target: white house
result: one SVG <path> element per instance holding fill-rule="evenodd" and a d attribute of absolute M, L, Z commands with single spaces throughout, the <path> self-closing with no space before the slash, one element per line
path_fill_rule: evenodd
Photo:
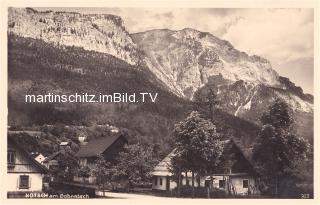
<path fill-rule="evenodd" d="M 29 155 L 17 141 L 10 137 L 8 137 L 7 162 L 7 181 L 8 179 L 7 188 L 7 192 L 8 198 L 17 197 L 24 197 L 26 193 L 35 192 L 42 192 L 43 188 L 43 178 L 47 171 L 44 167 Z"/>
<path fill-rule="evenodd" d="M 223 145 L 224 146 L 220 164 L 222 168 L 225 163 L 232 162 L 227 172 L 219 168 L 214 171 L 211 176 L 199 176 L 198 178 L 196 173 L 195 176 L 195 182 L 194 180 L 195 187 L 200 186 L 204 187 L 209 186 L 212 182 L 211 187 L 219 189 L 224 190 L 228 193 L 235 195 L 239 195 L 258 194 L 258 191 L 256 187 L 256 182 L 257 174 L 249 161 L 245 156 L 241 150 L 236 144 L 233 140 L 226 140 Z M 169 191 L 175 189 L 177 186 L 177 182 L 173 178 L 169 168 L 171 164 L 171 158 L 176 154 L 174 149 L 170 154 L 165 157 L 154 169 L 152 173 L 153 177 L 152 189 L 162 191 Z M 191 185 L 192 176 L 190 171 L 186 173 L 181 173 L 181 185 Z"/>

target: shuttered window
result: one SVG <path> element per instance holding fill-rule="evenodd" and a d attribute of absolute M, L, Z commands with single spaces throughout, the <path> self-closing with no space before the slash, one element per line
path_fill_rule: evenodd
<path fill-rule="evenodd" d="M 19 189 L 28 189 L 29 187 L 29 176 L 27 175 L 20 175 L 19 182 Z"/>

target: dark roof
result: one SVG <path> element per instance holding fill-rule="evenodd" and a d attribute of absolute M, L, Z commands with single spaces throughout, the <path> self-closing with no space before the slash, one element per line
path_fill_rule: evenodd
<path fill-rule="evenodd" d="M 97 154 L 101 154 L 104 152 L 114 143 L 119 139 L 122 137 L 127 141 L 121 134 L 112 134 L 112 135 L 104 137 L 97 138 L 90 141 L 85 145 L 81 146 L 80 149 L 76 155 L 78 157 L 91 157 L 99 155 Z"/>
<path fill-rule="evenodd" d="M 42 163 L 48 163 L 54 161 L 61 161 L 67 159 L 75 159 L 73 154 L 66 150 L 62 149 L 50 155 L 46 158 L 45 159 Z M 61 156 L 63 157 L 61 158 L 56 158 L 60 156 Z"/>
<path fill-rule="evenodd" d="M 234 154 L 235 151 L 237 155 L 237 160 L 242 159 L 241 165 L 245 165 L 247 170 L 248 171 L 252 174 L 256 175 L 258 174 L 256 170 L 253 162 L 251 158 L 253 157 L 247 152 L 245 152 L 243 151 L 247 149 L 243 147 L 242 147 L 232 138 L 229 140 L 223 141 L 225 142 L 223 151 L 222 155 L 226 156 Z M 232 150 L 235 148 L 237 150 Z"/>
<path fill-rule="evenodd" d="M 18 141 L 17 139 L 13 137 L 9 137 L 11 135 L 8 135 L 8 145 L 11 143 L 15 145 L 27 159 L 29 159 L 32 164 L 38 168 L 39 168 L 39 170 L 43 173 L 48 173 L 48 172 L 47 168 L 42 165 L 38 162 L 30 155 L 28 153 Z"/>
<path fill-rule="evenodd" d="M 44 163 L 48 162 L 52 160 L 57 156 L 60 154 L 64 154 L 60 151 L 62 150 L 58 151 L 52 154 L 46 158 L 43 162 Z"/>
<path fill-rule="evenodd" d="M 229 139 L 231 140 L 226 140 L 222 141 L 223 148 L 223 152 L 222 155 L 231 155 L 234 150 L 231 148 L 235 147 L 238 151 L 238 155 L 241 155 L 247 164 L 249 169 L 250 169 L 251 174 L 257 174 L 253 165 L 251 161 L 248 156 L 244 154 L 243 149 L 237 144 L 233 138 Z M 176 149 L 172 151 L 161 161 L 158 164 L 153 170 L 152 174 L 154 175 L 167 176 L 171 176 L 171 171 L 170 173 L 169 167 L 171 164 L 171 159 L 175 154 L 176 156 Z M 228 175 L 240 175 L 247 174 L 249 173 L 232 173 Z M 215 170 L 215 174 L 214 172 L 213 174 L 217 175 L 220 170 Z"/>

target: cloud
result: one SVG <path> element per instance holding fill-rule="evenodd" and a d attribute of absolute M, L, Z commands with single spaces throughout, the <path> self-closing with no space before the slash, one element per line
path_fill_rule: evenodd
<path fill-rule="evenodd" d="M 292 60 L 304 57 L 313 57 L 313 21 L 310 21 L 310 13 L 314 13 L 308 9 L 303 10 L 299 9 L 289 9 L 273 10 L 263 9 L 256 10 L 246 10 L 240 14 L 245 17 L 235 25 L 231 26 L 227 32 L 222 37 L 232 42 L 237 48 L 270 58 L 271 61 L 280 62 Z"/>
<path fill-rule="evenodd" d="M 308 93 L 313 93 L 313 58 L 314 54 L 313 41 L 314 37 L 313 22 L 313 9 L 278 9 L 274 10 L 266 9 L 253 9 L 251 10 L 245 10 L 237 14 L 243 16 L 243 18 L 235 24 L 232 25 L 222 37 L 223 38 L 229 40 L 237 49 L 242 50 L 251 54 L 256 54 L 264 57 L 270 60 L 275 70 L 281 75 L 288 77 L 297 84 L 302 86 Z"/>
<path fill-rule="evenodd" d="M 313 80 L 314 70 L 310 68 L 313 68 L 313 58 L 299 58 L 301 59 L 297 59 L 290 61 L 288 61 L 284 63 L 279 65 L 279 72 L 283 74 L 283 76 L 289 77 L 291 79 L 296 79 L 293 81 L 299 86 L 301 86 L 306 93 L 313 93 L 314 88 L 313 85 Z M 298 78 L 296 76 L 299 76 L 298 79 L 295 78 Z"/>

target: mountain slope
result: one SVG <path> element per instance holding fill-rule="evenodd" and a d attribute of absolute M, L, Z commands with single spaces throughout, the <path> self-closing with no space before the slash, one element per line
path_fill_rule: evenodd
<path fill-rule="evenodd" d="M 278 75 L 271 65 L 269 61 L 258 56 L 251 56 L 234 48 L 229 42 L 219 39 L 211 34 L 187 28 L 179 31 L 174 31 L 166 29 L 154 30 L 133 34 L 131 35 L 134 42 L 144 52 L 146 56 L 144 60 L 153 73 L 179 95 L 191 99 L 196 91 L 211 88 L 215 89 L 220 102 L 220 108 L 224 111 L 228 113 L 250 121 L 259 125 L 261 115 L 273 102 L 277 98 L 284 100 L 291 108 L 296 121 L 297 132 L 306 138 L 311 140 L 313 137 L 313 96 L 308 94 L 304 94 L 302 89 L 298 87 L 287 78 Z"/>
<path fill-rule="evenodd" d="M 210 76 L 221 74 L 224 78 L 234 82 L 238 80 L 243 80 L 255 84 L 262 83 L 271 86 L 280 86 L 278 79 L 278 75 L 272 68 L 270 64 L 267 60 L 257 56 L 249 56 L 245 53 L 237 50 L 228 42 L 220 39 L 208 33 L 204 33 L 193 29 L 186 29 L 175 31 L 164 29 L 162 30 L 153 30 L 140 33 L 132 34 L 133 41 L 144 51 L 147 57 L 145 61 L 151 70 L 161 79 L 165 81 L 174 89 L 178 90 L 181 95 L 191 99 L 194 92 L 208 82 Z"/>
<path fill-rule="evenodd" d="M 133 69 L 131 65 L 110 55 L 86 50 L 74 47 L 58 48 L 41 40 L 20 37 L 9 34 L 8 39 L 8 106 L 8 122 L 10 126 L 34 126 L 49 124 L 84 125 L 111 124 L 127 131 L 130 137 L 129 141 L 145 141 L 150 144 L 159 144 L 162 152 L 167 153 L 172 147 L 172 132 L 174 124 L 185 118 L 191 111 L 193 106 L 191 101 L 178 97 L 164 89 L 151 74 L 140 69 Z M 135 104 L 129 103 L 24 103 L 25 94 L 44 94 L 51 93 L 58 94 L 91 93 L 89 94 L 120 92 L 159 92 L 158 102 L 154 103 Z M 217 117 L 217 129 L 227 138 L 231 132 L 239 143 L 245 147 L 251 147 L 257 135 L 258 126 L 219 110 Z"/>
<path fill-rule="evenodd" d="M 8 102 L 9 108 L 8 123 L 12 126 L 26 126 L 63 123 L 63 124 L 78 125 L 113 124 L 121 128 L 129 130 L 131 136 L 138 139 L 160 144 L 163 149 L 168 148 L 168 142 L 174 124 L 185 117 L 188 113 L 191 107 L 190 103 L 161 88 L 149 73 L 135 69 L 127 63 L 112 56 L 75 47 L 57 48 L 52 45 L 40 40 L 9 35 L 8 72 Z M 158 92 L 158 99 L 156 103 L 149 102 L 145 103 L 25 103 L 25 94 L 71 94 L 80 93 L 97 94 L 101 93 L 108 94 L 115 92 L 137 93 L 142 92 Z"/>
<path fill-rule="evenodd" d="M 9 8 L 8 25 L 8 29 L 9 33 L 13 33 L 22 37 L 28 37 L 36 39 L 41 39 L 48 43 L 51 43 L 58 47 L 69 46 L 75 46 L 84 48 L 86 50 L 96 51 L 109 54 L 126 61 L 128 64 L 134 65 L 138 63 L 138 53 L 136 48 L 124 26 L 121 18 L 117 16 L 106 14 L 84 14 L 68 12 L 54 12 L 50 11 L 42 12 L 37 11 L 31 8 Z"/>
<path fill-rule="evenodd" d="M 260 118 L 265 111 L 272 105 L 275 99 L 279 98 L 288 103 L 292 111 L 292 114 L 295 121 L 292 132 L 293 131 L 297 132 L 298 134 L 311 142 L 313 141 L 313 112 L 312 99 L 309 99 L 309 96 L 305 96 L 305 99 L 301 99 L 298 93 L 291 92 L 281 89 L 267 86 L 262 84 L 254 85 L 245 82 L 241 80 L 233 83 L 227 82 L 220 76 L 214 76 L 209 78 L 209 82 L 199 89 L 197 93 L 203 94 L 207 93 L 209 89 L 213 89 L 217 94 L 220 109 L 230 114 L 247 120 L 260 126 Z"/>
<path fill-rule="evenodd" d="M 312 140 L 313 132 L 313 96 L 303 93 L 302 89 L 296 86 L 287 78 L 279 76 L 273 69 L 269 61 L 258 56 L 251 56 L 234 48 L 228 41 L 222 40 L 209 33 L 187 28 L 179 31 L 164 29 L 147 31 L 130 35 L 126 30 L 120 17 L 106 14 L 84 14 L 65 12 L 40 12 L 29 8 L 25 9 L 9 8 L 9 33 L 25 38 L 16 40 L 21 49 L 40 58 L 40 65 L 34 64 L 31 66 L 50 67 L 49 71 L 52 76 L 61 76 L 65 71 L 67 76 L 77 78 L 74 83 L 83 88 L 79 78 L 88 83 L 90 78 L 93 82 L 103 82 L 105 78 L 110 82 L 102 84 L 112 91 L 137 91 L 143 89 L 146 82 L 152 85 L 165 92 L 169 91 L 185 100 L 163 102 L 162 107 L 150 105 L 139 109 L 151 109 L 163 110 L 166 114 L 170 109 L 164 104 L 173 102 L 176 106 L 183 101 L 190 103 L 187 99 L 192 99 L 195 92 L 212 86 L 216 91 L 221 103 L 220 109 L 230 114 L 252 122 L 259 125 L 259 118 L 266 109 L 271 105 L 275 98 L 280 98 L 287 102 L 292 109 L 297 122 L 297 128 L 304 137 Z M 56 82 L 47 76 L 48 84 L 34 86 L 40 90 L 60 92 L 65 91 L 55 87 Z M 39 39 L 41 46 L 36 46 L 36 51 L 32 50 L 35 45 L 21 44 L 27 38 Z M 20 52 L 16 50 L 12 54 L 18 53 L 23 62 L 14 58 L 25 67 L 30 64 Z M 14 95 L 15 86 L 21 89 L 17 83 L 9 81 L 9 85 L 13 88 L 11 95 Z M 87 87 L 93 92 L 99 92 L 97 85 Z M 66 76 L 63 81 L 66 89 L 70 83 Z M 19 69 L 20 75 L 25 75 L 29 70 Z M 32 81 L 20 82 L 32 90 L 29 85 Z M 28 73 L 29 77 L 40 74 Z M 63 52 L 71 50 L 70 55 Z M 133 74 L 133 70 L 142 71 Z M 31 44 L 37 43 L 29 39 Z M 33 70 L 33 72 L 41 72 L 41 70 Z M 136 81 L 141 78 L 148 80 Z M 9 70 L 9 73 L 19 71 Z M 79 74 L 74 76 L 69 72 Z M 105 69 L 109 67 L 113 68 L 111 70 Z M 52 56 L 58 56 L 55 60 Z"/>

